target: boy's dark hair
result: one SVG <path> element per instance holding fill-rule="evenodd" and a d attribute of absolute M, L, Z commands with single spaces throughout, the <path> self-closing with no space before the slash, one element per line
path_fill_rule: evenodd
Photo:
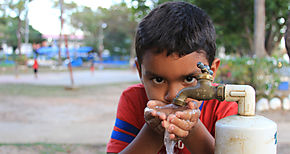
<path fill-rule="evenodd" d="M 203 10 L 189 3 L 183 2 L 168 2 L 158 6 L 158 7 L 152 10 L 147 16 L 143 18 L 139 25 L 137 29 L 135 40 L 135 47 L 139 65 L 141 65 L 142 61 L 145 51 L 149 49 L 153 49 L 153 52 L 157 54 L 167 50 L 167 54 L 168 56 L 174 53 L 176 53 L 181 57 L 196 51 L 198 52 L 202 50 L 206 51 L 206 57 L 211 67 L 213 59 L 214 60 L 216 48 L 215 39 L 216 34 L 214 27 L 210 18 Z"/>

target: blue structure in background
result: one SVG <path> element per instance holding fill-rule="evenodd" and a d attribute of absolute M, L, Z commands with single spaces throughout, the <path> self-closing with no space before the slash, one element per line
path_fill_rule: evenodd
<path fill-rule="evenodd" d="M 289 82 L 285 82 L 287 81 L 284 82 L 280 82 L 279 87 L 278 85 L 278 89 L 283 91 L 287 91 L 289 86 Z"/>
<path fill-rule="evenodd" d="M 108 57 L 103 57 L 103 61 L 102 62 L 103 64 L 114 65 L 122 66 L 123 65 L 129 65 L 129 56 L 122 57 L 122 61 L 120 57 L 121 56 L 106 56 Z M 101 63 L 100 61 L 96 61 L 96 63 Z"/>
<path fill-rule="evenodd" d="M 78 58 L 73 59 L 71 62 L 72 67 L 78 67 L 82 66 L 83 62 L 82 58 L 80 57 L 76 57 Z"/>
<path fill-rule="evenodd" d="M 7 65 L 5 66 L 10 65 L 14 65 L 16 63 L 14 61 L 10 60 L 9 61 L 6 57 L 6 59 L 2 61 L 0 61 L 0 65 Z M 8 56 L 7 55 L 7 57 L 8 57 Z"/>
<path fill-rule="evenodd" d="M 45 55 L 51 58 L 52 57 L 58 56 L 59 48 L 57 47 L 42 47 L 37 50 L 37 52 L 41 55 Z M 70 48 L 68 49 L 70 56 L 74 57 L 78 57 L 83 55 L 93 50 L 93 48 L 91 47 L 82 47 L 78 48 Z M 63 57 L 67 57 L 67 49 L 65 48 L 61 48 L 61 56 Z"/>
<path fill-rule="evenodd" d="M 79 48 L 70 48 L 68 49 L 69 53 L 69 56 L 72 58 L 71 63 L 73 67 L 78 67 L 82 66 L 83 62 L 81 57 L 85 57 L 89 56 L 86 54 L 94 49 L 91 47 L 81 47 Z M 46 55 L 48 59 L 49 58 L 56 57 L 58 56 L 59 48 L 57 47 L 42 47 L 37 50 L 37 51 L 39 55 Z M 67 57 L 67 48 L 61 48 L 61 56 L 63 57 Z M 67 63 L 66 64 L 67 66 Z"/>
<path fill-rule="evenodd" d="M 73 67 L 79 67 L 83 65 L 83 60 L 92 62 L 93 63 L 98 64 L 102 64 L 101 63 L 109 67 L 114 67 L 125 66 L 129 65 L 129 56 L 121 56 L 123 57 L 117 56 L 103 56 L 101 61 L 97 59 L 94 59 L 97 57 L 95 53 L 88 53 L 93 50 L 93 48 L 88 46 L 83 46 L 85 47 L 73 48 L 68 48 L 68 51 L 70 55 L 71 59 L 71 63 Z M 37 50 L 38 51 L 33 52 L 33 56 L 35 59 L 36 55 L 37 55 L 44 59 L 58 58 L 58 55 L 59 49 L 56 45 L 52 47 L 42 47 Z M 7 55 L 5 60 L 0 61 L 0 64 L 9 65 L 14 65 L 14 61 L 10 60 L 8 60 L 8 57 L 14 56 L 12 55 Z M 67 56 L 67 49 L 65 48 L 61 48 L 61 57 L 66 58 Z M 68 64 L 68 60 L 64 60 L 64 65 Z"/>

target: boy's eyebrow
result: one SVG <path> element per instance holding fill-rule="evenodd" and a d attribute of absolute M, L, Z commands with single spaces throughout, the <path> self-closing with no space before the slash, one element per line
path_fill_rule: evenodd
<path fill-rule="evenodd" d="M 199 70 L 194 70 L 193 72 L 186 74 L 185 74 L 180 77 L 185 78 L 189 76 L 196 76 L 202 72 Z M 156 73 L 154 73 L 150 71 L 145 71 L 145 75 L 148 76 L 154 76 L 161 77 L 163 76 Z"/>
<path fill-rule="evenodd" d="M 145 75 L 148 76 L 155 76 L 160 77 L 162 76 L 155 73 L 149 71 L 145 71 Z"/>
<path fill-rule="evenodd" d="M 194 76 L 194 77 L 201 73 L 201 71 L 197 70 L 195 70 L 192 72 L 184 75 L 181 77 L 185 78 L 189 76 Z"/>

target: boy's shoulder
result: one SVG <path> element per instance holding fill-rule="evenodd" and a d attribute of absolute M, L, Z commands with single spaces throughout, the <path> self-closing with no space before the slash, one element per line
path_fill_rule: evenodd
<path fill-rule="evenodd" d="M 217 101 L 219 100 L 214 99 L 213 100 L 209 100 L 204 102 L 204 105 L 202 109 L 203 116 L 208 117 L 210 117 L 210 119 L 214 119 L 218 120 L 228 116 L 237 114 L 238 112 L 238 106 L 237 102 Z"/>
<path fill-rule="evenodd" d="M 136 84 L 130 86 L 123 91 L 123 95 L 130 95 L 139 94 L 143 94 L 147 93 L 145 91 L 144 85 L 140 83 Z"/>
<path fill-rule="evenodd" d="M 142 90 L 140 89 L 144 89 L 144 85 L 141 83 L 137 83 L 139 84 L 135 84 L 131 85 L 126 89 L 123 91 L 128 91 L 138 89 Z"/>
<path fill-rule="evenodd" d="M 145 101 L 147 104 L 148 99 L 146 94 L 145 89 L 143 84 L 139 83 L 140 84 L 135 84 L 130 86 L 126 89 L 123 92 L 121 97 L 125 97 L 127 101 L 133 101 L 135 102 L 137 100 L 143 104 Z"/>

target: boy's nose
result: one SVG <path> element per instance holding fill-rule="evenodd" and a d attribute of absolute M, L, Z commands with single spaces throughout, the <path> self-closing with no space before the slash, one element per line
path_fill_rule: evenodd
<path fill-rule="evenodd" d="M 181 89 L 184 88 L 182 85 L 178 84 L 169 84 L 164 98 L 166 102 L 167 103 L 171 103 Z"/>

